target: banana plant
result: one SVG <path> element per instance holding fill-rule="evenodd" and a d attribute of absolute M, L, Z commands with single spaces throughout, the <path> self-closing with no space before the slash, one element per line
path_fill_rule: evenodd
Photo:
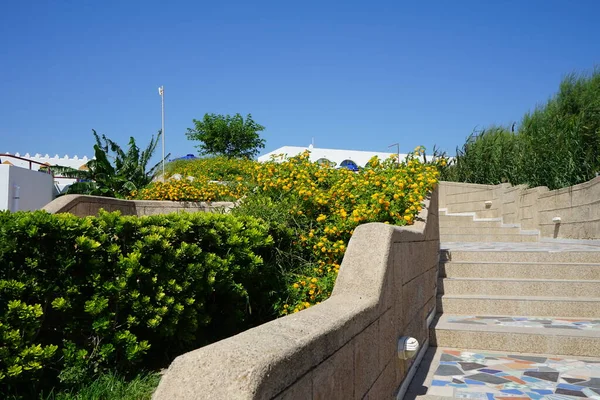
<path fill-rule="evenodd" d="M 122 198 L 130 196 L 132 192 L 141 189 L 151 182 L 162 162 L 167 160 L 171 153 L 148 170 L 148 165 L 163 132 L 159 131 L 156 137 L 153 135 L 147 147 L 142 152 L 137 145 L 134 138 L 130 137 L 127 151 L 123 150 L 118 144 L 104 135 L 100 136 L 96 131 L 92 130 L 96 143 L 94 147 L 94 158 L 86 164 L 86 169 L 77 169 L 58 165 L 49 167 L 52 173 L 59 176 L 78 180 L 68 187 L 66 194 L 83 194 Z"/>

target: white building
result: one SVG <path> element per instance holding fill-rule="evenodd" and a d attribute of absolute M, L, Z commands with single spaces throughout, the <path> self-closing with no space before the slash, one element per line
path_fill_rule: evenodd
<path fill-rule="evenodd" d="M 42 208 L 77 180 L 70 178 L 66 178 L 39 171 L 41 167 L 59 165 L 83 170 L 90 159 L 86 157 L 80 158 L 78 156 L 70 157 L 66 155 L 62 157 L 56 155 L 52 157 L 47 154 L 43 156 L 39 154 L 31 155 L 29 153 L 22 155 L 18 153 L 13 154 L 7 153 L 0 153 L 0 210 L 20 211 L 25 210 L 34 210 Z"/>
<path fill-rule="evenodd" d="M 258 157 L 258 161 L 262 162 L 269 161 L 273 158 L 277 161 L 280 161 L 287 157 L 292 157 L 300 154 L 306 151 L 310 151 L 310 160 L 313 162 L 323 162 L 327 161 L 335 163 L 336 166 L 352 169 L 358 169 L 355 167 L 364 167 L 373 156 L 378 156 L 381 161 L 390 157 L 398 153 L 351 150 L 315 148 L 311 145 L 307 147 L 295 146 L 285 146 Z M 407 154 L 399 154 L 401 161 L 405 159 Z M 431 155 L 426 157 L 431 160 Z"/>
<path fill-rule="evenodd" d="M 52 175 L 42 172 L 14 166 L 9 164 L 0 164 L 0 210 L 21 211 L 28 211 L 40 209 L 54 199 L 54 188 Z"/>
<path fill-rule="evenodd" d="M 70 157 L 66 154 L 61 158 L 58 154 L 52 157 L 47 154 L 43 155 L 39 154 L 31 155 L 27 153 L 23 155 L 16 153 L 13 155 L 9 153 L 0 153 L 0 163 L 6 165 L 11 165 L 22 168 L 29 169 L 36 171 L 45 166 L 53 166 L 57 165 L 79 169 L 86 168 L 85 166 L 90 159 L 86 156 L 79 158 L 78 156 Z M 54 180 L 55 195 L 63 192 L 67 186 L 75 182 L 75 179 L 67 178 L 56 176 Z"/>

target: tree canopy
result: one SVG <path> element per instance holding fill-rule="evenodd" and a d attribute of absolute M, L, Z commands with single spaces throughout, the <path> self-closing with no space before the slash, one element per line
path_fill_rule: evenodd
<path fill-rule="evenodd" d="M 260 137 L 259 132 L 263 131 L 265 127 L 258 124 L 253 120 L 249 113 L 245 119 L 238 113 L 233 116 L 227 115 L 205 114 L 203 120 L 193 120 L 194 128 L 188 128 L 186 135 L 190 140 L 196 140 L 201 143 L 195 147 L 203 154 L 220 155 L 232 158 L 252 158 L 256 156 L 261 148 L 265 148 L 265 140 Z"/>

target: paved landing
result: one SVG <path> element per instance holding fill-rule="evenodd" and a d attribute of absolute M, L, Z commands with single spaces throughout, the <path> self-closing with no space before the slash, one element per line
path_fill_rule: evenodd
<path fill-rule="evenodd" d="M 489 351 L 464 350 L 444 348 L 430 348 L 405 398 L 410 399 L 424 395 L 427 387 L 426 397 L 435 396 L 483 400 L 549 400 L 600 399 L 600 359 L 591 359 L 583 357 L 565 357 L 493 352 Z"/>
<path fill-rule="evenodd" d="M 530 252 L 534 251 L 547 252 L 600 252 L 600 241 L 590 241 L 578 240 L 576 241 L 549 241 L 518 243 L 496 242 L 445 242 L 441 243 L 441 249 L 472 251 L 485 251 Z"/>
<path fill-rule="evenodd" d="M 499 316 L 452 316 L 447 319 L 447 323 L 493 326 L 524 328 L 559 329 L 570 330 L 590 330 L 600 331 L 600 320 L 596 319 L 570 318 L 529 317 Z"/>

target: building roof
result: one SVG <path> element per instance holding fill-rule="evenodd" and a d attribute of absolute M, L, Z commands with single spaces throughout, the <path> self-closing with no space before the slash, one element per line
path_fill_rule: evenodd
<path fill-rule="evenodd" d="M 70 157 L 66 155 L 62 157 L 56 154 L 53 158 L 47 154 L 43 155 L 39 154 L 31 155 L 28 153 L 24 154 L 15 153 L 14 156 L 37 162 L 36 163 L 32 163 L 31 168 L 35 170 L 39 169 L 41 167 L 38 163 L 53 166 L 58 165 L 78 169 L 90 160 L 86 156 L 79 158 L 78 156 Z M 4 158 L 8 160 L 15 166 L 25 168 L 29 168 L 29 162 L 25 160 L 22 160 L 8 156 Z M 4 154 L 10 155 L 10 153 L 6 153 Z"/>
<path fill-rule="evenodd" d="M 258 157 L 258 161 L 263 162 L 271 160 L 272 156 L 278 156 L 282 154 L 286 157 L 292 157 L 300 154 L 305 151 L 310 151 L 310 160 L 315 162 L 321 159 L 326 159 L 335 162 L 339 167 L 343 161 L 348 160 L 352 161 L 363 168 L 373 156 L 378 156 L 381 161 L 397 153 L 351 150 L 318 148 L 311 146 L 306 147 L 296 146 L 284 146 L 280 148 Z M 406 158 L 407 154 L 400 154 L 400 160 Z M 275 159 L 280 160 L 280 157 Z"/>

